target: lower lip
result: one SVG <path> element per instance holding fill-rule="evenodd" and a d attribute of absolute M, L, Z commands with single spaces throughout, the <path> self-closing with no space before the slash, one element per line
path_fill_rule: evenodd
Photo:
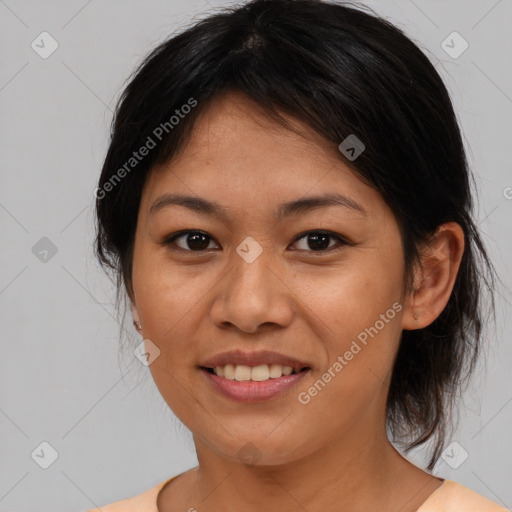
<path fill-rule="evenodd" d="M 201 371 L 217 391 L 227 397 L 240 402 L 249 403 L 262 401 L 270 399 L 288 390 L 300 381 L 305 375 L 309 373 L 310 369 L 304 370 L 298 373 L 271 379 L 264 381 L 239 381 L 227 379 L 216 375 L 201 367 Z"/>

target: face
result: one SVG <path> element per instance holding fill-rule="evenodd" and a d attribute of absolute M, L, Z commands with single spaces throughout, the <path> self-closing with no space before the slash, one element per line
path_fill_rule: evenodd
<path fill-rule="evenodd" d="M 160 393 L 174 413 L 211 452 L 233 461 L 247 456 L 258 459 L 260 464 L 284 464 L 348 439 L 384 431 L 385 403 L 390 374 L 401 332 L 404 264 L 399 230 L 395 217 L 378 192 L 362 183 L 346 164 L 337 149 L 297 121 L 290 120 L 302 134 L 293 133 L 266 117 L 255 104 L 241 95 L 230 93 L 216 99 L 197 121 L 190 140 L 177 159 L 152 171 L 143 190 L 135 239 L 133 266 L 133 298 L 149 353 L 157 346 L 160 354 L 149 366 Z M 190 196 L 195 202 L 166 196 Z M 208 366 L 219 366 L 218 376 Z"/>

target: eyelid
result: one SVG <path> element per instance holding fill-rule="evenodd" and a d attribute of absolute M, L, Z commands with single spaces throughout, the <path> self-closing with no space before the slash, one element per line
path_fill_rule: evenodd
<path fill-rule="evenodd" d="M 174 233 L 164 238 L 164 240 L 160 243 L 165 246 L 169 246 L 174 245 L 173 249 L 177 251 L 192 253 L 201 254 L 209 251 L 212 249 L 206 249 L 199 251 L 193 251 L 189 249 L 184 249 L 174 244 L 174 241 L 182 236 L 194 233 L 202 234 L 218 245 L 221 245 L 216 241 L 214 237 L 205 232 L 201 230 L 195 229 L 185 229 Z"/>
<path fill-rule="evenodd" d="M 349 241 L 340 234 L 328 230 L 316 229 L 305 231 L 296 236 L 292 243 L 293 244 L 311 234 L 319 234 L 326 235 L 337 240 L 338 242 L 338 247 L 334 246 L 327 249 L 316 251 L 311 250 L 295 249 L 302 252 L 306 252 L 319 255 L 328 253 L 340 248 L 339 246 L 352 245 Z M 173 244 L 174 241 L 182 236 L 194 233 L 202 234 L 218 245 L 221 246 L 215 239 L 215 238 L 202 230 L 194 229 L 184 229 L 167 236 L 161 243 L 162 245 L 167 246 L 173 245 L 175 246 L 174 250 L 191 253 L 203 254 L 213 249 L 206 249 L 199 251 L 195 251 L 188 249 L 184 249 Z"/>
<path fill-rule="evenodd" d="M 340 248 L 340 246 L 352 245 L 348 240 L 341 235 L 337 233 L 328 230 L 318 229 L 308 230 L 300 234 L 294 239 L 293 244 L 310 234 L 320 234 L 325 235 L 338 240 L 338 246 L 333 246 L 323 250 L 317 251 L 309 250 L 305 250 L 297 249 L 300 251 L 318 255 L 327 254 L 336 250 Z"/>

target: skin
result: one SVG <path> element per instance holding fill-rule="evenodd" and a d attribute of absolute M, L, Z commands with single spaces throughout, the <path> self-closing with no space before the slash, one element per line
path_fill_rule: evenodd
<path fill-rule="evenodd" d="M 426 327 L 440 314 L 450 297 L 464 247 L 463 230 L 455 223 L 445 223 L 422 253 L 423 268 L 415 273 L 414 292 L 408 295 L 404 288 L 404 262 L 397 220 L 379 193 L 361 182 L 333 146 L 300 122 L 289 118 L 300 134 L 293 133 L 270 119 L 245 96 L 231 92 L 218 97 L 198 119 L 191 138 L 177 159 L 152 171 L 143 190 L 134 245 L 132 311 L 135 320 L 141 321 L 143 339 L 150 339 L 161 351 L 149 367 L 158 389 L 173 412 L 192 431 L 200 466 L 182 474 L 163 489 L 158 498 L 159 510 L 212 510 L 281 511 L 369 510 L 414 512 L 443 482 L 403 459 L 387 439 L 385 428 L 385 405 L 393 363 L 402 330 Z M 313 369 L 294 389 L 262 403 L 240 404 L 216 393 L 201 373 L 197 365 L 215 354 L 238 348 L 246 350 L 274 350 L 305 361 Z M 396 302 L 403 307 L 308 404 L 300 404 L 296 395 L 313 385 L 364 330 L 374 324 Z M 335 191 L 350 197 L 364 207 L 365 214 L 338 204 L 321 207 L 276 221 L 274 213 L 283 202 Z M 167 192 L 196 196 L 220 203 L 226 209 L 226 219 L 198 212 L 173 204 L 151 215 L 149 209 L 158 197 Z M 184 236 L 167 245 L 161 243 L 170 235 L 184 229 L 206 232 L 207 251 L 195 252 Z M 317 252 L 306 237 L 296 239 L 305 232 L 331 231 L 351 243 L 343 245 L 334 236 L 326 241 L 328 248 Z M 235 250 L 248 235 L 254 238 L 264 250 L 254 262 L 248 264 Z M 245 444 L 252 443 L 260 458 L 253 464 L 244 464 L 237 454 Z"/>

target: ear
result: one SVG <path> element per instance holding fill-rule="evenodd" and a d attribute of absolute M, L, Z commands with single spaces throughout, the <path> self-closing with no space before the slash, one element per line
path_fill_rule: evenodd
<path fill-rule="evenodd" d="M 403 329 L 409 330 L 420 329 L 430 325 L 442 312 L 449 300 L 460 265 L 464 249 L 464 233 L 460 225 L 454 222 L 449 222 L 439 226 L 428 244 L 424 244 L 420 251 L 421 268 L 416 268 L 414 277 L 413 290 L 407 297 L 405 302 L 406 306 L 402 324 Z"/>

